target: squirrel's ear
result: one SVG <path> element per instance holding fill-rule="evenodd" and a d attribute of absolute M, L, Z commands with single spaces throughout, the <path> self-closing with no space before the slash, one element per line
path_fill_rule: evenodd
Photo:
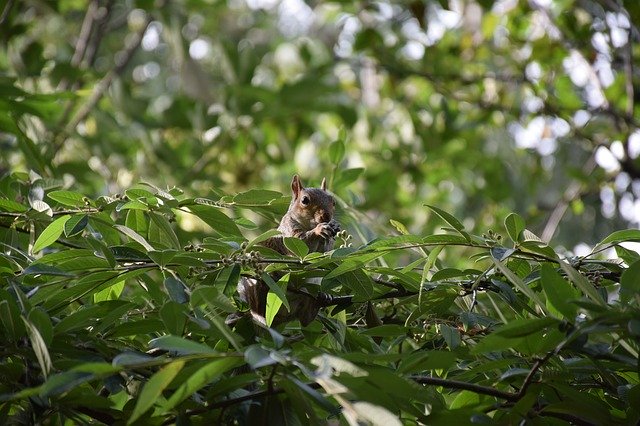
<path fill-rule="evenodd" d="M 299 178 L 298 175 L 294 175 L 292 181 L 291 185 L 293 197 L 295 199 L 297 199 L 300 192 L 300 191 L 304 189 L 302 183 Z"/>
<path fill-rule="evenodd" d="M 325 191 L 327 190 L 326 180 L 327 179 L 323 177 L 321 184 L 321 189 Z"/>

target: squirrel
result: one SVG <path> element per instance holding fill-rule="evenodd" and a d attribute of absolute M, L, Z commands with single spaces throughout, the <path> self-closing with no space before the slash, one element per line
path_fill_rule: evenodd
<path fill-rule="evenodd" d="M 267 239 L 262 245 L 284 255 L 291 254 L 284 244 L 284 237 L 297 237 L 306 243 L 310 252 L 325 252 L 333 249 L 336 234 L 340 231 L 340 225 L 334 218 L 336 202 L 332 195 L 327 191 L 326 178 L 322 180 L 320 188 L 304 188 L 298 175 L 294 175 L 291 183 L 292 199 L 287 212 L 282 218 L 277 229 L 282 235 Z M 298 291 L 289 291 L 287 296 L 292 312 L 280 311 L 273 321 L 273 326 L 297 318 L 304 327 L 312 322 L 316 317 L 321 305 L 316 298 L 307 293 Z M 246 277 L 242 277 L 238 284 L 238 292 L 240 299 L 248 303 L 253 320 L 266 326 L 265 316 L 268 287 L 262 280 Z"/>

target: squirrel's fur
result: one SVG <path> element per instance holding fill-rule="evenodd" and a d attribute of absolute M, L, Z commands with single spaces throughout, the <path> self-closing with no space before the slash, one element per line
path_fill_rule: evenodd
<path fill-rule="evenodd" d="M 298 176 L 294 175 L 291 185 L 292 191 L 292 199 L 287 212 L 282 218 L 278 227 L 281 235 L 267 240 L 261 244 L 282 254 L 291 254 L 285 246 L 283 241 L 283 237 L 297 237 L 306 243 L 310 252 L 325 252 L 333 249 L 336 234 L 340 231 L 340 226 L 334 218 L 335 208 L 335 200 L 326 188 L 326 179 L 323 180 L 320 188 L 304 188 Z M 296 319 L 304 326 L 308 325 L 317 316 L 320 306 L 312 295 L 306 293 L 289 291 L 287 296 L 292 312 L 287 312 L 283 307 L 274 320 L 274 325 Z M 268 287 L 263 281 L 251 278 L 242 277 L 238 285 L 238 291 L 240 298 L 246 301 L 249 305 L 253 319 L 262 324 L 266 324 L 265 316 Z"/>

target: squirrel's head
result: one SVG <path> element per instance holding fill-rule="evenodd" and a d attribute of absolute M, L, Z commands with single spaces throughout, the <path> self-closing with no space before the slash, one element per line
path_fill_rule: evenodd
<path fill-rule="evenodd" d="M 294 175 L 291 185 L 292 191 L 291 211 L 295 212 L 296 218 L 299 222 L 314 226 L 320 223 L 330 222 L 334 215 L 336 202 L 331 194 L 327 192 L 326 179 L 323 178 L 320 188 L 304 188 L 298 175 Z"/>

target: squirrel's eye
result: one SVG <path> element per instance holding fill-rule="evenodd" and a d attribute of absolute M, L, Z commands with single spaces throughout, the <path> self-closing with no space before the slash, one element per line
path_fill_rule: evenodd
<path fill-rule="evenodd" d="M 305 195 L 301 199 L 301 203 L 304 205 L 308 205 L 310 201 L 309 197 Z"/>
<path fill-rule="evenodd" d="M 332 201 L 334 208 L 336 206 L 336 202 L 334 198 Z"/>

